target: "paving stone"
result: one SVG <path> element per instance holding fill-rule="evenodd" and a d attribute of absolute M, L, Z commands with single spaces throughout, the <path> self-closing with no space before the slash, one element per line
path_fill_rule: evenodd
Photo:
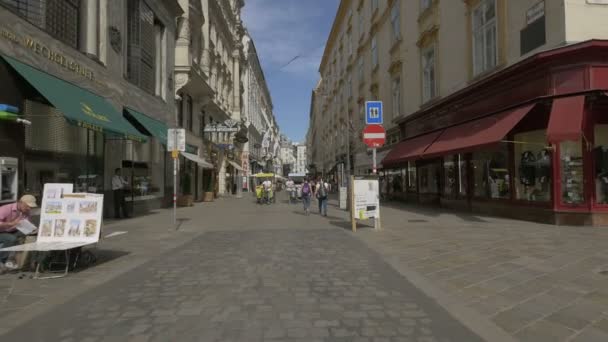
<path fill-rule="evenodd" d="M 529 323 L 543 316 L 540 315 L 540 314 L 528 311 L 518 306 L 504 311 L 503 311 L 492 317 L 492 319 L 495 323 L 506 331 L 512 333 L 522 328 Z"/>
<path fill-rule="evenodd" d="M 564 341 L 575 334 L 575 331 L 564 326 L 545 320 L 540 320 L 526 327 L 515 334 L 518 339 L 523 342 L 541 342 Z"/>
<path fill-rule="evenodd" d="M 602 314 L 604 310 L 603 307 L 595 303 L 590 302 L 587 300 L 581 300 L 567 307 L 566 307 L 547 317 L 547 320 L 554 323 L 560 324 L 575 330 L 581 330 L 590 323 L 594 321 L 602 318 Z"/>

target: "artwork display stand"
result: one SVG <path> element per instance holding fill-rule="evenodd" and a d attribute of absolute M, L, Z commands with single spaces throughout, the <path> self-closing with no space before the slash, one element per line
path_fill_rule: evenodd
<path fill-rule="evenodd" d="M 102 227 L 103 199 L 103 194 L 79 193 L 72 193 L 73 189 L 72 184 L 45 184 L 41 208 L 41 215 L 36 242 L 5 248 L 1 251 L 36 251 L 40 252 L 59 251 L 65 251 L 65 271 L 60 275 L 40 277 L 40 262 L 36 267 L 35 279 L 61 278 L 68 274 L 70 263 L 70 250 L 97 243 L 99 241 Z"/>

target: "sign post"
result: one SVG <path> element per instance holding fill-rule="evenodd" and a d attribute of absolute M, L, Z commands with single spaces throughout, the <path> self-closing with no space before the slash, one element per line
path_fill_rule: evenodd
<path fill-rule="evenodd" d="M 173 164 L 173 223 L 175 226 L 177 222 L 176 218 L 177 198 L 177 172 L 179 165 L 179 161 L 178 157 L 180 152 L 184 152 L 186 149 L 186 138 L 185 129 L 168 129 L 167 140 L 167 149 L 172 152 Z"/>
<path fill-rule="evenodd" d="M 368 147 L 372 148 L 372 152 L 373 172 L 375 175 L 377 172 L 377 167 L 376 152 L 376 148 L 380 147 L 384 145 L 386 139 L 386 135 L 385 130 L 381 125 L 372 124 L 365 127 L 363 131 L 363 138 L 364 142 Z"/>
<path fill-rule="evenodd" d="M 383 105 L 382 101 L 366 101 L 366 127 L 364 131 L 364 141 L 369 147 L 373 149 L 373 155 L 372 159 L 373 165 L 373 174 L 377 174 L 376 161 L 376 148 L 384 145 L 386 136 L 385 130 L 382 126 L 383 122 Z"/>

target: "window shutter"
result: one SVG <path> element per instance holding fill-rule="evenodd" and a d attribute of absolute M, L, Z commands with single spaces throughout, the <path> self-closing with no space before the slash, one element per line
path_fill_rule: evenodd
<path fill-rule="evenodd" d="M 128 47 L 127 56 L 127 79 L 134 84 L 139 84 L 140 72 L 141 49 L 140 44 L 140 25 L 139 25 L 140 9 L 139 0 L 132 0 L 127 2 L 127 11 L 128 15 L 127 22 L 127 41 Z"/>
<path fill-rule="evenodd" d="M 155 54 L 156 50 L 155 45 L 155 39 L 156 37 L 154 23 L 154 12 L 142 1 L 140 1 L 140 41 L 141 55 L 140 78 L 140 87 L 145 90 L 151 93 L 155 93 Z"/>

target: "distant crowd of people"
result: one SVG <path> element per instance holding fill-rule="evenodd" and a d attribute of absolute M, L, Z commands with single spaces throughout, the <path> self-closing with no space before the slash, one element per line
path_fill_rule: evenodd
<path fill-rule="evenodd" d="M 289 195 L 289 204 L 297 202 L 298 198 L 301 198 L 303 205 L 305 215 L 310 215 L 311 198 L 316 198 L 318 202 L 319 214 L 323 216 L 327 216 L 327 211 L 328 195 L 331 191 L 331 184 L 325 181 L 321 178 L 310 180 L 307 177 L 302 184 L 297 184 L 290 178 L 286 183 L 286 189 Z"/>

